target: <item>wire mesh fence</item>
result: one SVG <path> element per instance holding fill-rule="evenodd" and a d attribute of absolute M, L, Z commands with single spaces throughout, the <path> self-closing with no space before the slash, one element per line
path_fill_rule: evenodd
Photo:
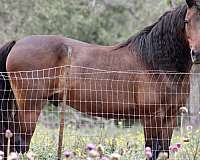
<path fill-rule="evenodd" d="M 14 134 L 11 140 L 10 150 L 22 152 L 30 150 L 36 154 L 37 159 L 58 159 L 58 149 L 62 153 L 67 150 L 73 153 L 74 159 L 87 159 L 90 154 L 87 150 L 88 145 L 96 146 L 97 154 L 96 156 L 100 158 L 104 157 L 111 158 L 115 152 L 123 159 L 144 159 L 146 155 L 145 147 L 149 146 L 152 150 L 160 150 L 164 152 L 170 150 L 171 156 L 180 159 L 185 159 L 200 158 L 199 145 L 200 131 L 198 127 L 199 117 L 199 98 L 198 74 L 191 74 L 157 71 L 113 71 L 101 70 L 76 66 L 63 66 L 60 67 L 34 71 L 26 71 L 11 73 L 1 73 L 1 124 L 1 135 L 0 139 L 1 143 L 1 150 L 7 151 L 7 140 L 5 137 L 5 130 L 10 129 Z M 63 133 L 59 132 L 61 127 L 64 127 Z M 20 155 L 20 159 L 25 159 L 23 155 Z M 155 139 L 158 144 L 155 148 Z"/>

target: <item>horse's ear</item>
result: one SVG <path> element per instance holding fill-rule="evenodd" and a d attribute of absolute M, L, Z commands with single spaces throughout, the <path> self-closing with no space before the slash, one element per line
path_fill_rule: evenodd
<path fill-rule="evenodd" d="M 195 4 L 195 0 L 186 0 L 186 2 L 189 8 L 190 8 Z"/>

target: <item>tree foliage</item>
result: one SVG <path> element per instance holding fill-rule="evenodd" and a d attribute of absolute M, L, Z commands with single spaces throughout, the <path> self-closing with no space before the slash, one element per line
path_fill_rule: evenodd
<path fill-rule="evenodd" d="M 147 25 L 152 23 L 169 8 L 166 1 L 154 0 L 108 0 L 60 0 L 56 1 L 52 0 L 0 0 L 0 42 L 2 43 L 14 39 L 18 39 L 28 35 L 39 34 L 51 34 L 62 35 L 73 38 L 92 43 L 104 44 L 105 45 L 119 42 L 124 40 L 143 28 Z"/>

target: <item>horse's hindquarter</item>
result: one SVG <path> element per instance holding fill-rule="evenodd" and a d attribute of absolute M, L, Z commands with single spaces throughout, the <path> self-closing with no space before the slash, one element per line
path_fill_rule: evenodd
<path fill-rule="evenodd" d="M 26 106 L 32 107 L 26 103 L 28 103 L 33 104 L 37 101 L 37 102 L 41 101 L 45 103 L 48 97 L 52 95 L 54 92 L 58 92 L 60 83 L 58 77 L 63 75 L 63 68 L 58 66 L 67 65 L 67 55 L 68 49 L 63 42 L 63 40 L 61 37 L 53 36 L 31 36 L 24 39 L 18 41 L 11 51 L 7 59 L 7 70 L 9 73 L 11 85 L 15 95 L 18 103 L 20 103 L 19 107 L 28 107 Z M 53 68 L 57 66 L 59 68 Z M 39 105 L 37 109 L 40 109 Z M 36 106 L 32 106 L 34 108 Z"/>
<path fill-rule="evenodd" d="M 66 64 L 67 54 L 68 49 L 65 45 L 63 41 L 62 37 L 56 36 L 30 36 L 18 41 L 17 42 L 16 44 L 12 49 L 8 57 L 7 62 L 7 70 L 12 72 L 15 71 L 29 71 L 46 69 L 64 65 Z"/>

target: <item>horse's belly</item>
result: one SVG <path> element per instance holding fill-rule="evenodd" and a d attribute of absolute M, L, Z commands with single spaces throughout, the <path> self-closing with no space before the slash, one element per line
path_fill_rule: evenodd
<path fill-rule="evenodd" d="M 69 85 L 68 96 L 68 105 L 82 112 L 87 112 L 88 114 L 92 114 L 98 116 L 112 118 L 118 117 L 123 118 L 136 118 L 145 115 L 155 114 L 157 107 L 160 107 L 160 94 L 155 91 L 155 87 L 151 85 L 147 84 L 139 83 L 136 81 L 121 80 L 119 79 L 115 80 L 108 77 L 110 75 L 105 75 L 101 77 L 94 77 L 96 78 L 89 77 L 85 78 L 81 77 L 74 79 L 70 79 Z"/>
<path fill-rule="evenodd" d="M 82 112 L 87 112 L 85 113 L 91 114 L 95 116 L 110 118 L 129 118 L 139 114 L 139 110 L 136 106 L 135 101 L 135 97 L 133 92 L 129 92 L 128 90 L 119 91 L 119 90 L 109 90 L 90 88 L 81 89 L 79 88 L 75 88 L 70 90 L 68 99 L 67 101 L 68 105 Z"/>
<path fill-rule="evenodd" d="M 126 92 L 128 93 L 112 92 L 114 91 L 107 92 L 109 91 L 103 92 L 97 91 L 91 92 L 85 91 L 78 91 L 74 92 L 70 91 L 71 95 L 69 99 L 67 100 L 67 104 L 73 108 L 81 112 L 82 112 L 95 116 L 108 118 L 125 119 L 138 119 L 143 117 L 144 115 L 153 116 L 159 112 L 161 108 L 160 104 L 156 103 L 150 99 L 146 99 L 145 103 L 142 99 L 140 103 L 141 104 L 137 104 L 134 98 L 135 97 L 133 91 L 132 93 Z"/>
<path fill-rule="evenodd" d="M 103 102 L 97 102 L 93 101 L 88 102 L 78 101 L 71 101 L 69 104 L 71 107 L 81 112 L 87 113 L 87 114 L 95 116 L 107 118 L 124 119 L 135 118 L 139 115 L 139 111 L 137 110 L 136 110 L 135 106 L 132 106 L 127 104 L 123 104 L 123 105 L 111 103 Z"/>

